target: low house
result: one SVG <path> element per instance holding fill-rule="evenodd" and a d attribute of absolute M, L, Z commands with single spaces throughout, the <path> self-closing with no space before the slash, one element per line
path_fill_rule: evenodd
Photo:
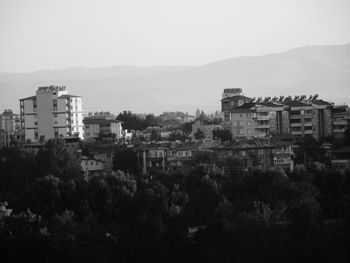
<path fill-rule="evenodd" d="M 204 133 L 205 138 L 208 139 L 212 139 L 213 137 L 213 131 L 217 129 L 222 129 L 222 125 L 220 124 L 209 123 L 205 121 L 197 120 L 192 124 L 192 132 L 191 137 L 195 138 L 194 137 L 198 130 L 199 130 Z"/>
<path fill-rule="evenodd" d="M 146 174 L 150 172 L 151 171 L 160 170 L 165 171 L 167 168 L 167 158 L 169 155 L 169 149 L 170 149 L 169 145 L 160 143 L 149 143 L 151 144 L 146 144 L 141 146 L 136 149 L 135 150 L 137 155 L 138 161 L 138 165 L 141 169 L 142 174 Z"/>
<path fill-rule="evenodd" d="M 81 169 L 84 175 L 85 180 L 89 180 L 92 176 L 97 175 L 102 173 L 104 169 L 104 162 L 100 160 L 91 157 L 83 156 L 81 158 Z"/>
<path fill-rule="evenodd" d="M 348 169 L 350 169 L 350 146 L 349 146 L 335 150 L 332 151 L 332 157 L 331 164 L 332 168 L 336 169 L 337 170 L 344 171 Z"/>
<path fill-rule="evenodd" d="M 260 140 L 256 139 L 246 141 L 234 142 L 216 147 L 216 150 L 219 160 L 224 161 L 230 158 L 235 158 L 241 161 L 241 169 L 247 169 L 257 167 L 265 170 L 269 168 L 280 168 L 284 170 L 292 171 L 294 167 L 293 156 L 293 151 L 292 144 L 287 143 L 283 142 L 274 142 L 267 140 Z"/>

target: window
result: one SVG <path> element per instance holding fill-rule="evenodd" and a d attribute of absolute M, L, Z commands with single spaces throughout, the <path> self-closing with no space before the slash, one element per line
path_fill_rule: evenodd
<path fill-rule="evenodd" d="M 54 117 L 57 118 L 57 113 L 54 113 Z"/>
<path fill-rule="evenodd" d="M 250 134 L 252 134 L 252 129 L 247 129 L 247 133 Z"/>
<path fill-rule="evenodd" d="M 55 98 L 53 101 L 53 110 L 56 111 L 57 111 L 57 101 Z"/>
<path fill-rule="evenodd" d="M 38 124 L 37 120 L 36 122 L 35 120 L 34 125 L 37 126 Z"/>
<path fill-rule="evenodd" d="M 34 133 L 35 140 L 38 140 L 38 129 L 36 129 L 35 128 Z"/>
<path fill-rule="evenodd" d="M 94 162 L 92 161 L 91 160 L 90 165 L 94 165 Z"/>

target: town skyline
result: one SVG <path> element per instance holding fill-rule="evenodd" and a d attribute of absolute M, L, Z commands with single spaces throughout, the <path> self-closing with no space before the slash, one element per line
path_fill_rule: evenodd
<path fill-rule="evenodd" d="M 150 67 L 118 66 L 102 68 L 74 68 L 62 70 L 51 70 L 28 73 L 0 73 L 0 88 L 3 92 L 0 101 L 3 108 L 18 109 L 18 98 L 28 96 L 39 86 L 56 85 L 65 85 L 72 94 L 79 94 L 84 97 L 84 112 L 103 110 L 117 113 L 127 110 L 138 113 L 150 113 L 159 114 L 165 111 L 175 111 L 194 112 L 198 107 L 208 113 L 218 111 L 220 106 L 215 98 L 219 97 L 223 88 L 242 88 L 245 94 L 252 97 L 308 95 L 317 94 L 336 104 L 350 104 L 350 98 L 348 90 L 350 82 L 350 69 L 347 64 L 350 59 L 350 44 L 330 46 L 307 46 L 262 56 L 254 56 L 233 58 L 214 62 L 201 66 L 166 66 Z M 102 109 L 100 101 L 104 101 Z"/>

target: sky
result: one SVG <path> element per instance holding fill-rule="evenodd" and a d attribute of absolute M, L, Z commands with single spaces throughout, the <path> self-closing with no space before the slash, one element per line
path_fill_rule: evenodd
<path fill-rule="evenodd" d="M 157 65 L 200 65 L 215 61 L 239 56 L 256 55 L 279 52 L 297 47 L 308 45 L 336 45 L 350 42 L 350 0 L 165 0 L 0 0 L 0 72 L 26 72 L 50 69 L 60 69 L 74 67 L 96 67 L 118 65 L 152 66 Z"/>

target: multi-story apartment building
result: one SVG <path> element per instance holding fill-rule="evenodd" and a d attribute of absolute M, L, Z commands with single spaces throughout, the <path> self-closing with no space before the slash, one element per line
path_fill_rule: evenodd
<path fill-rule="evenodd" d="M 286 110 L 289 114 L 289 118 L 290 134 L 293 135 L 298 136 L 313 135 L 313 127 L 315 127 L 315 121 L 313 121 L 314 112 L 313 107 L 310 103 L 302 102 L 304 101 L 292 100 L 287 99 L 280 103 L 286 106 Z"/>
<path fill-rule="evenodd" d="M 68 94 L 65 86 L 48 86 L 46 87 L 39 87 L 36 92 L 36 95 L 26 98 L 20 99 L 20 106 L 21 126 L 24 136 L 25 141 L 37 141 L 63 137 L 78 136 L 83 139 L 83 128 L 82 101 L 81 97 Z"/>
<path fill-rule="evenodd" d="M 221 145 L 216 148 L 216 152 L 220 160 L 224 161 L 230 158 L 234 158 L 238 159 L 242 161 L 242 165 L 241 169 L 247 169 L 257 167 L 265 170 L 272 167 L 281 169 L 286 170 L 292 171 L 294 167 L 293 156 L 293 151 L 292 144 L 283 142 L 273 142 L 269 140 L 262 140 L 256 139 L 254 140 L 250 140 L 238 142 L 234 142 L 230 144 Z"/>
<path fill-rule="evenodd" d="M 236 88 L 232 88 L 234 89 L 224 89 L 224 91 L 222 95 L 221 106 L 222 104 L 221 111 L 223 112 L 224 116 L 224 121 L 230 121 L 230 112 L 237 107 L 242 106 L 243 104 L 251 102 L 254 99 L 247 97 L 242 94 L 242 89 Z"/>
<path fill-rule="evenodd" d="M 21 131 L 20 122 L 20 115 L 18 114 L 13 113 L 13 111 L 9 109 L 7 109 L 1 114 L 0 115 L 0 119 L 1 143 L 2 147 L 9 147 L 12 142 L 17 141 L 20 136 L 20 129 Z"/>
<path fill-rule="evenodd" d="M 346 105 L 342 105 L 340 106 L 336 106 L 333 108 L 332 117 L 332 132 L 335 137 L 343 137 L 346 130 L 346 129 L 350 128 L 350 110 L 348 106 Z"/>
<path fill-rule="evenodd" d="M 84 136 L 86 139 L 89 138 L 95 138 L 99 136 L 100 135 L 114 135 L 116 139 L 117 138 L 121 138 L 122 136 L 122 122 L 117 120 L 116 119 L 114 115 L 109 113 L 110 112 L 98 112 L 93 114 L 91 113 L 83 119 L 84 127 Z"/>
<path fill-rule="evenodd" d="M 289 133 L 289 116 L 284 106 L 272 103 L 264 102 L 249 102 L 230 110 L 229 117 L 229 121 L 226 121 L 225 126 L 230 129 L 234 137 L 263 137 L 272 134 L 276 134 Z"/>
<path fill-rule="evenodd" d="M 223 96 L 222 103 L 222 110 L 225 115 L 224 127 L 230 128 L 234 137 L 263 137 L 268 135 L 287 134 L 298 136 L 312 135 L 317 139 L 332 134 L 332 114 L 333 104 L 319 99 L 315 96 L 310 96 L 307 100 L 305 96 L 296 96 L 293 100 L 290 96 L 286 98 L 282 97 L 266 98 L 250 99 L 241 95 L 235 95 L 231 96 Z M 231 103 L 227 104 L 228 100 Z"/>
<path fill-rule="evenodd" d="M 6 131 L 11 133 L 15 133 L 20 131 L 20 115 L 18 114 L 12 113 L 14 112 L 10 109 L 6 109 L 1 115 L 0 113 L 0 129 L 2 129 Z"/>

